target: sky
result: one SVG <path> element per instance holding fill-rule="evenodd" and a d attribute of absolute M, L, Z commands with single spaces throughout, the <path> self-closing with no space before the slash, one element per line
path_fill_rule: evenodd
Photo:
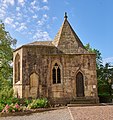
<path fill-rule="evenodd" d="M 84 45 L 88 43 L 90 44 L 92 48 L 98 49 L 101 53 L 102 54 L 103 62 L 109 62 L 113 65 L 113 0 L 0 0 L 0 20 L 2 20 L 4 24 L 5 22 L 6 31 L 8 31 L 13 38 L 17 39 L 17 43 L 16 47 L 35 41 L 42 41 L 53 40 L 58 31 L 61 26 L 64 19 L 64 12 L 67 12 L 68 16 L 68 20 L 70 23 L 72 27 L 81 40 Z"/>

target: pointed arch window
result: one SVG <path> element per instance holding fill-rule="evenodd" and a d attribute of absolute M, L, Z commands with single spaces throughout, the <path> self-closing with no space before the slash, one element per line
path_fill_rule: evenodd
<path fill-rule="evenodd" d="M 15 82 L 16 84 L 19 80 L 20 82 L 20 55 L 18 53 L 15 58 Z"/>
<path fill-rule="evenodd" d="M 60 66 L 56 63 L 55 63 L 52 70 L 52 74 L 53 84 L 56 84 L 61 83 L 61 71 Z"/>

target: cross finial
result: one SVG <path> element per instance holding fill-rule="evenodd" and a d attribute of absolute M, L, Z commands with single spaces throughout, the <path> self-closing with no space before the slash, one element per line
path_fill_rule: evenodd
<path fill-rule="evenodd" d="M 66 20 L 68 18 L 67 13 L 66 11 L 64 17 Z"/>

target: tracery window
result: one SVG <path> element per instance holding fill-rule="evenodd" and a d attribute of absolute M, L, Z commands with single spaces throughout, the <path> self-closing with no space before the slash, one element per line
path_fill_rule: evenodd
<path fill-rule="evenodd" d="M 56 62 L 53 67 L 52 72 L 53 84 L 56 84 L 61 83 L 61 71 L 60 67 Z"/>

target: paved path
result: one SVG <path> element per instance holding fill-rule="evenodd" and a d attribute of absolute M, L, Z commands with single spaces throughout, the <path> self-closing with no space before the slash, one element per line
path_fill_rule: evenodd
<path fill-rule="evenodd" d="M 62 109 L 56 110 L 43 112 L 41 113 L 34 113 L 30 115 L 24 116 L 15 116 L 5 117 L 1 117 L 0 120 L 71 120 L 70 113 L 69 113 L 67 108 Z"/>
<path fill-rule="evenodd" d="M 68 108 L 71 113 L 72 119 L 73 120 L 113 120 L 113 106 L 91 106 L 87 107 L 70 107 Z"/>
<path fill-rule="evenodd" d="M 72 107 L 56 110 L 43 112 L 41 113 L 34 113 L 30 115 L 24 116 L 15 116 L 5 117 L 1 117 L 0 120 L 113 120 L 113 106 L 89 106 L 85 107 Z"/>

